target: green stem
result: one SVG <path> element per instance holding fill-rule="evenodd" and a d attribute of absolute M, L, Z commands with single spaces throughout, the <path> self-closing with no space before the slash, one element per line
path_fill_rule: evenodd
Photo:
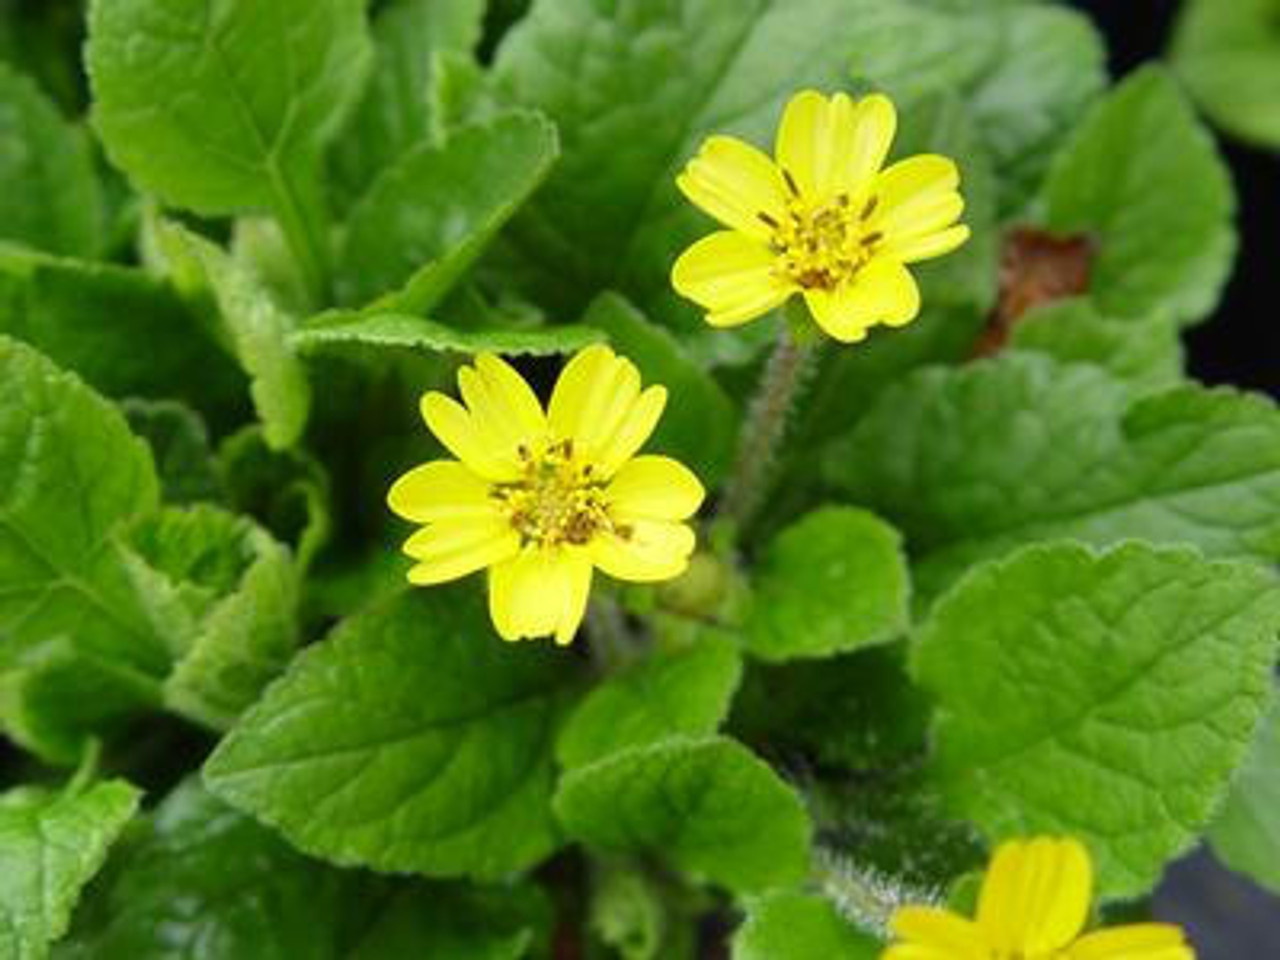
<path fill-rule="evenodd" d="M 280 168 L 272 164 L 270 171 L 275 196 L 274 215 L 297 262 L 311 305 L 318 307 L 327 304 L 330 263 L 327 220 L 319 203 L 306 204 L 290 179 Z"/>
<path fill-rule="evenodd" d="M 64 788 L 64 794 L 69 797 L 78 796 L 97 778 L 101 754 L 101 741 L 95 737 L 88 739 L 85 743 L 77 770 Z"/>
<path fill-rule="evenodd" d="M 794 318 L 789 316 L 788 323 L 783 326 L 748 410 L 740 440 L 736 460 L 725 489 L 720 511 L 742 531 L 748 527 L 767 497 L 778 455 L 785 436 L 789 418 L 816 367 L 817 341 L 808 337 L 797 339 Z"/>
<path fill-rule="evenodd" d="M 622 610 L 615 597 L 603 592 L 597 592 L 591 599 L 587 610 L 586 621 L 587 633 L 593 660 L 603 674 L 615 672 L 635 657 L 636 645 Z"/>

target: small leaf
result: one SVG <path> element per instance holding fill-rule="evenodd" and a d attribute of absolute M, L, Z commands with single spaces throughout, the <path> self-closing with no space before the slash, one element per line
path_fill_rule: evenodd
<path fill-rule="evenodd" d="M 187 297 L 198 302 L 207 295 L 214 300 L 223 331 L 243 369 L 252 379 L 251 393 L 269 444 L 278 450 L 290 447 L 299 441 L 308 419 L 311 392 L 304 368 L 288 340 L 294 326 L 293 319 L 278 308 L 250 271 L 214 244 L 176 224 L 161 223 L 158 228 L 161 245 L 172 262 L 173 273 Z"/>
<path fill-rule="evenodd" d="M 1104 315 L 1138 317 L 1165 310 L 1181 323 L 1194 323 L 1213 311 L 1232 265 L 1236 244 L 1232 221 L 1235 203 L 1229 176 L 1211 137 L 1172 80 L 1161 69 L 1150 66 L 1129 77 L 1094 108 L 1055 161 L 1043 189 L 1047 227 L 1061 233 L 1090 233 L 1097 245 L 1090 291 Z"/>
<path fill-rule="evenodd" d="M 0 194 L 0 238 L 17 241 L 52 253 L 93 258 L 103 248 L 104 214 L 101 189 L 83 133 L 62 119 L 57 108 L 32 81 L 0 63 L 0 142 L 6 146 L 0 153 L 0 182 L 6 186 Z"/>
<path fill-rule="evenodd" d="M 779 534 L 767 548 L 756 570 L 752 608 L 746 623 L 745 636 L 748 651 L 762 659 L 777 661 L 799 658 L 820 658 L 892 641 L 904 633 L 909 623 L 909 575 L 898 532 L 871 514 L 847 507 L 827 507 L 812 512 Z"/>
<path fill-rule="evenodd" d="M 1214 556 L 1280 558 L 1280 414 L 1265 397 L 1184 385 L 1141 398 L 1093 366 L 1059 365 L 1041 356 L 1011 354 L 963 368 L 923 370 L 887 392 L 848 438 L 827 450 L 825 477 L 850 498 L 889 519 L 904 532 L 913 561 L 913 584 L 924 597 L 933 597 L 970 565 L 1035 540 L 1065 536 L 1101 546 L 1132 538 L 1194 544 Z"/>
<path fill-rule="evenodd" d="M 557 815 L 571 837 L 606 852 L 658 854 L 682 870 L 740 893 L 800 882 L 807 873 L 811 827 L 800 799 L 769 767 L 736 742 L 721 738 L 700 740 L 673 739 L 611 755 L 595 763 L 572 770 L 564 776 L 554 802 Z"/>
<path fill-rule="evenodd" d="M 1052 303 L 1036 309 L 1019 319 L 1013 329 L 1010 345 L 1020 350 L 1043 353 L 1062 363 L 1092 363 L 1141 390 L 1149 391 L 1174 385 L 1183 379 L 1183 354 L 1178 327 L 1166 317 L 1114 319 L 1102 316 L 1088 298 L 1075 298 Z"/>
<path fill-rule="evenodd" d="M 1236 776 L 1226 802 L 1209 832 L 1208 841 L 1216 856 L 1230 868 L 1245 874 L 1274 892 L 1280 893 L 1280 708 L 1273 693 L 1270 713 L 1259 730 L 1246 761 Z"/>
<path fill-rule="evenodd" d="M 292 335 L 291 344 L 302 353 L 327 351 L 349 352 L 361 349 L 405 349 L 429 352 L 444 351 L 471 354 L 486 351 L 509 355 L 522 354 L 546 355 L 572 353 L 605 338 L 596 331 L 585 326 L 568 325 L 522 330 L 477 329 L 454 328 L 421 317 L 392 313 L 373 313 L 365 315 L 340 311 L 322 315 Z"/>
<path fill-rule="evenodd" d="M 132 432 L 147 441 L 151 449 L 166 502 L 176 504 L 219 500 L 223 494 L 223 483 L 217 472 L 206 426 L 198 414 L 179 402 L 127 399 L 121 406 Z"/>
<path fill-rule="evenodd" d="M 1280 619 L 1280 591 L 1271 572 L 1248 563 L 1209 562 L 1190 550 L 1160 550 L 1136 542 L 1100 554 L 1070 542 L 1029 548 L 974 572 L 939 602 L 917 639 L 914 672 L 938 702 L 933 773 L 954 811 L 975 821 L 992 841 L 1037 834 L 1072 834 L 1086 842 L 1095 858 L 1099 891 L 1105 897 L 1133 897 L 1151 889 L 1165 863 L 1184 851 L 1208 824 L 1246 751 L 1269 697 Z"/>
<path fill-rule="evenodd" d="M 551 815 L 552 771 L 551 738 L 564 692 L 575 673 L 562 654 L 542 645 L 505 645 L 494 636 L 476 592 L 462 586 L 405 594 L 380 608 L 347 619 L 327 640 L 306 650 L 260 702 L 250 709 L 205 765 L 205 780 L 217 794 L 283 832 L 301 850 L 342 865 L 362 864 L 379 870 L 496 877 L 532 866 L 555 849 L 557 840 Z"/>
<path fill-rule="evenodd" d="M 512 111 L 486 124 L 459 129 L 440 147 L 427 143 L 418 145 L 380 176 L 350 215 L 339 287 L 340 300 L 352 305 L 376 300 L 375 312 L 429 314 L 489 243 L 495 234 L 544 179 L 559 151 L 555 128 L 539 114 Z"/>
<path fill-rule="evenodd" d="M 733 937 L 732 960 L 812 960 L 819 957 L 825 960 L 874 960 L 881 955 L 881 944 L 859 931 L 842 916 L 830 901 L 820 896 L 796 892 L 775 892 L 750 902 L 746 921 Z"/>
<path fill-rule="evenodd" d="M 82 793 L 51 795 L 32 790 L 17 790 L 0 796 L 0 861 L 5 865 L 0 878 L 0 957 L 37 960 L 48 955 L 48 945 L 67 931 L 72 911 L 83 887 L 100 870 L 109 849 L 136 810 L 141 793 L 122 781 L 107 781 L 96 785 Z"/>
<path fill-rule="evenodd" d="M 714 486 L 727 473 L 735 451 L 737 431 L 737 412 L 732 402 L 713 377 L 686 353 L 681 343 L 666 330 L 650 323 L 646 317 L 619 295 L 606 293 L 594 300 L 583 317 L 585 325 L 603 330 L 616 350 L 636 363 L 645 381 L 665 385 L 671 399 L 654 435 L 653 447 L 691 466 L 707 486 Z"/>
<path fill-rule="evenodd" d="M 727 715 L 730 701 L 741 675 L 741 658 L 736 645 L 727 634 L 706 630 L 685 649 L 658 652 L 624 672 L 609 677 L 590 692 L 570 715 L 557 740 L 556 758 L 566 769 L 581 766 L 627 748 L 649 745 L 676 735 L 697 737 L 713 734 Z"/>

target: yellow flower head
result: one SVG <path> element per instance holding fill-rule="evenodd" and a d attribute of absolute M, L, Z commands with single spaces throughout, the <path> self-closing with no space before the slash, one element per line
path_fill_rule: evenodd
<path fill-rule="evenodd" d="M 424 526 L 405 542 L 404 551 L 417 562 L 407 574 L 411 584 L 426 585 L 453 580 L 488 566 L 490 614 L 498 632 L 506 641 L 550 635 L 563 644 L 570 642 L 583 618 L 594 567 L 618 579 L 649 582 L 673 578 L 684 571 L 695 544 L 694 532 L 684 521 L 697 512 L 705 493 L 699 481 L 685 466 L 664 456 L 635 456 L 657 424 L 666 403 L 666 389 L 654 385 L 642 391 L 637 367 L 601 345 L 580 351 L 564 368 L 546 411 L 519 373 L 495 355 L 483 354 L 459 371 L 458 380 L 465 406 L 438 392 L 428 392 L 421 401 L 426 425 L 458 460 L 432 461 L 409 471 L 392 486 L 387 501 L 396 514 Z"/>
<path fill-rule="evenodd" d="M 774 161 L 754 147 L 729 136 L 711 136 L 677 179 L 678 188 L 695 204 L 729 228 L 694 243 L 675 263 L 671 279 L 676 290 L 708 311 L 706 321 L 716 327 L 736 326 L 774 309 L 796 293 L 802 294 L 814 319 L 829 336 L 844 342 L 859 341 L 874 324 L 904 325 L 916 317 L 921 297 L 906 264 L 950 253 L 969 237 L 968 227 L 955 224 L 964 208 L 956 163 L 939 155 L 917 155 L 882 169 L 896 131 L 896 112 L 889 98 L 875 94 L 856 102 L 842 92 L 830 98 L 804 90 L 789 101 L 777 134 Z"/>
<path fill-rule="evenodd" d="M 891 922 L 892 931 L 901 942 L 883 952 L 881 960 L 1195 960 L 1178 927 L 1154 923 L 1123 926 L 1081 935 L 1088 917 L 1092 892 L 1092 868 L 1087 851 L 1079 842 L 1069 839 L 1038 838 L 1002 844 L 996 852 L 981 887 L 976 922 L 942 909 L 909 906 L 898 910 Z"/>

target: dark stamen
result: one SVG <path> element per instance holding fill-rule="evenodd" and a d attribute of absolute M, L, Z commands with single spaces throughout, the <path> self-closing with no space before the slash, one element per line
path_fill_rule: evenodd
<path fill-rule="evenodd" d="M 782 168 L 782 173 L 787 187 L 792 196 L 798 199 L 800 194 L 798 188 L 792 175 L 786 168 Z"/>
<path fill-rule="evenodd" d="M 875 231 L 863 237 L 860 242 L 864 246 L 870 246 L 880 241 L 884 237 L 883 233 L 879 231 Z"/>
<path fill-rule="evenodd" d="M 860 215 L 860 219 L 865 221 L 870 217 L 877 208 L 879 200 L 878 196 L 873 195 L 867 202 Z"/>
<path fill-rule="evenodd" d="M 757 213 L 758 220 L 760 220 L 772 229 L 778 229 L 780 225 L 776 219 L 766 212 L 761 211 Z"/>

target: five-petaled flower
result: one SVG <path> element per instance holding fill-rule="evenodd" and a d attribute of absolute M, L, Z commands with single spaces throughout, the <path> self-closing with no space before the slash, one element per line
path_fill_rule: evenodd
<path fill-rule="evenodd" d="M 496 356 L 483 353 L 457 375 L 465 406 L 438 392 L 428 392 L 421 401 L 426 425 L 457 459 L 428 462 L 408 472 L 389 490 L 388 505 L 400 516 L 425 526 L 408 539 L 403 550 L 418 563 L 407 573 L 411 583 L 423 585 L 450 581 L 488 566 L 490 614 L 498 633 L 507 640 L 553 635 L 562 644 L 570 642 L 583 619 L 594 567 L 617 579 L 647 582 L 673 578 L 685 570 L 696 541 L 692 528 L 683 522 L 696 512 L 705 496 L 701 483 L 684 465 L 662 455 L 635 456 L 657 424 L 666 403 L 666 389 L 656 385 L 643 390 L 637 367 L 602 345 L 580 351 L 563 369 L 546 411 L 518 372 Z"/>
<path fill-rule="evenodd" d="M 828 335 L 843 342 L 859 341 L 875 324 L 904 325 L 916 317 L 921 294 L 905 265 L 951 252 L 969 237 L 968 227 L 956 223 L 964 209 L 956 163 L 940 155 L 916 155 L 882 169 L 897 128 L 894 105 L 881 94 L 855 101 L 841 92 L 830 98 L 805 90 L 790 100 L 777 133 L 774 160 L 738 138 L 712 135 L 676 180 L 681 191 L 696 205 L 728 227 L 693 244 L 675 263 L 671 279 L 676 290 L 708 311 L 706 321 L 717 328 L 738 325 L 774 309 L 796 293 L 802 294 L 814 319 Z"/>
<path fill-rule="evenodd" d="M 1081 935 L 1089 914 L 1092 891 L 1092 866 L 1086 849 L 1076 840 L 1044 838 L 1007 842 L 998 848 L 986 874 L 979 897 L 976 920 L 967 919 L 946 910 L 914 906 L 898 909 L 890 924 L 900 942 L 884 951 L 881 960 L 1195 960 L 1178 927 L 1153 923 L 1122 926 Z"/>

